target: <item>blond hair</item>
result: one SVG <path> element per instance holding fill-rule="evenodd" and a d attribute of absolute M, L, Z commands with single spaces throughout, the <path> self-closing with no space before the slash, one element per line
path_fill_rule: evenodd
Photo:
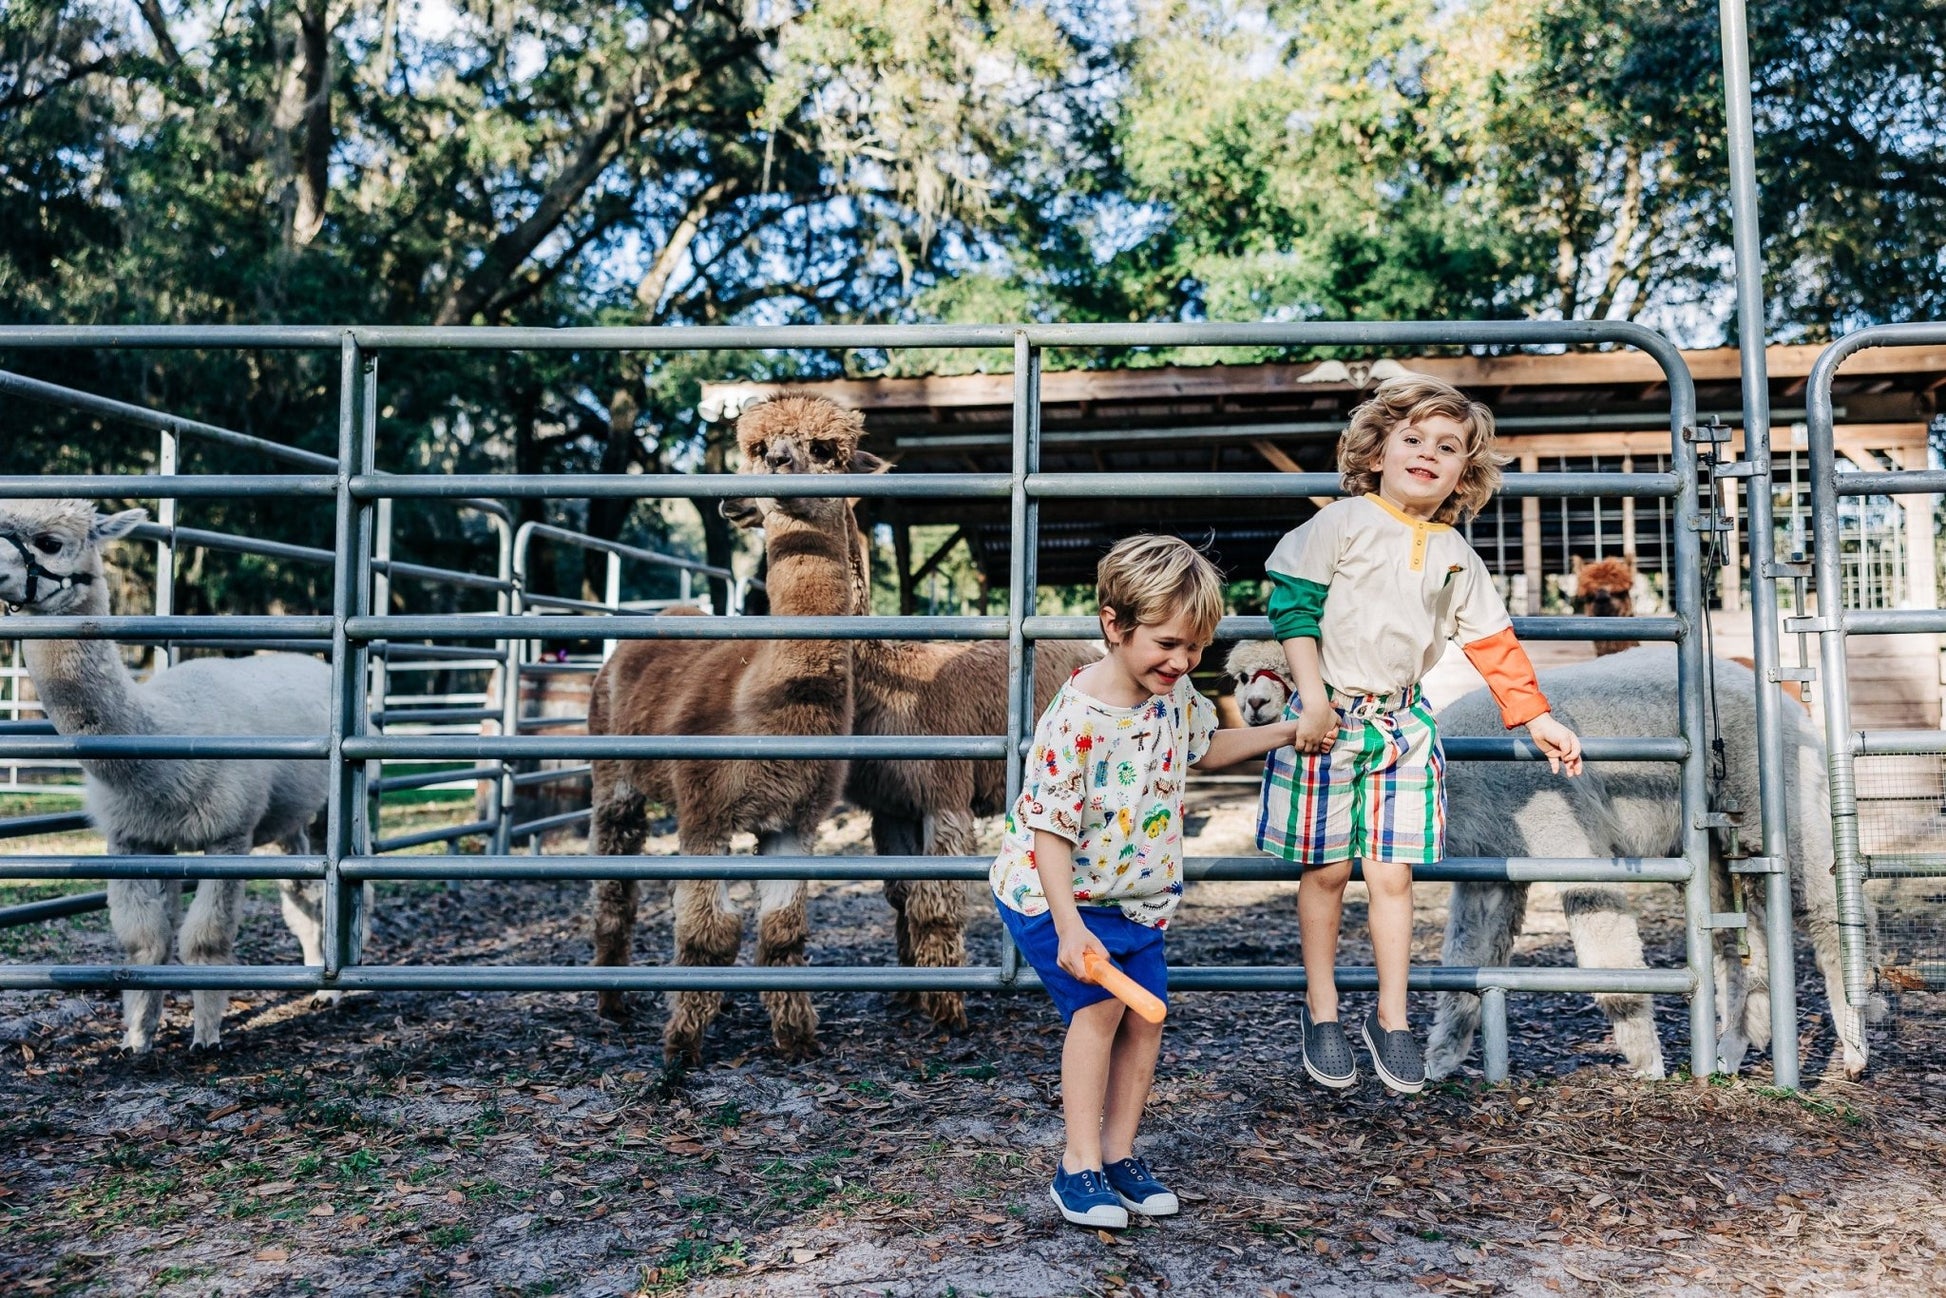
<path fill-rule="evenodd" d="M 1338 448 L 1338 465 L 1344 490 L 1353 496 L 1376 492 L 1380 477 L 1378 465 L 1386 438 L 1395 430 L 1433 416 L 1445 416 L 1464 426 L 1466 463 L 1453 492 L 1435 513 L 1436 522 L 1457 523 L 1475 516 L 1501 484 L 1501 468 L 1512 458 L 1494 451 L 1495 421 L 1488 407 L 1465 396 L 1460 390 L 1438 379 L 1422 375 L 1406 375 L 1381 382 L 1368 400 L 1355 408 Z"/>
<path fill-rule="evenodd" d="M 1097 576 L 1098 608 L 1104 613 L 1112 611 L 1118 624 L 1128 628 L 1163 623 L 1182 613 L 1190 617 L 1199 639 L 1210 640 L 1223 614 L 1222 579 L 1214 564 L 1200 551 L 1178 537 L 1138 533 L 1119 542 L 1099 561 Z"/>

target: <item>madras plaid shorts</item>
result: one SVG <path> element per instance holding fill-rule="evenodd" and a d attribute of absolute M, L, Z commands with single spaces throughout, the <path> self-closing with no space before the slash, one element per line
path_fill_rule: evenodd
<path fill-rule="evenodd" d="M 1426 864 L 1442 859 L 1446 812 L 1443 776 L 1445 762 L 1432 709 L 1417 685 L 1390 694 L 1364 695 L 1328 691 L 1340 721 L 1336 741 L 1326 753 L 1299 754 L 1291 746 L 1273 752 L 1266 764 L 1256 842 L 1264 852 L 1307 866 L 1324 866 L 1347 860 Z M 1295 693 L 1286 707 L 1286 719 L 1296 718 L 1301 710 Z"/>

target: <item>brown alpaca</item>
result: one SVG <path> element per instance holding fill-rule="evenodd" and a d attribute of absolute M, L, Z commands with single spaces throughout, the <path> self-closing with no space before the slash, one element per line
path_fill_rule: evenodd
<path fill-rule="evenodd" d="M 737 642 L 626 641 L 596 677 L 588 726 L 591 734 L 659 734 L 844 735 L 852 732 L 852 653 L 842 641 L 766 640 Z M 727 855 L 734 832 L 753 832 L 764 855 L 808 852 L 820 821 L 839 796 L 847 772 L 844 760 L 758 761 L 610 760 L 593 762 L 593 838 L 597 853 L 637 854 L 646 834 L 649 802 L 674 808 L 683 854 Z M 806 499 L 752 501 L 764 528 L 773 614 L 834 617 L 851 613 L 864 586 L 851 505 L 846 499 Z M 676 964 L 725 966 L 736 961 L 743 924 L 722 881 L 687 880 L 674 888 Z M 808 928 L 803 881 L 761 882 L 757 964 L 802 965 Z M 608 880 L 594 884 L 595 964 L 628 965 L 638 891 L 634 881 Z M 721 992 L 671 993 L 664 1035 L 665 1057 L 700 1061 L 702 1033 L 721 1006 Z M 806 992 L 764 992 L 776 1045 L 789 1058 L 815 1053 L 817 1016 Z M 739 424 L 759 428 L 807 413 L 767 406 Z M 608 1018 L 626 1014 L 620 993 L 601 993 L 597 1009 Z M 841 448 L 847 462 L 855 449 L 855 437 Z"/>
<path fill-rule="evenodd" d="M 1007 644 L 989 641 L 963 645 L 862 640 L 854 643 L 855 734 L 876 736 L 1004 734 L 1010 681 Z M 1006 810 L 1007 767 L 1001 760 L 903 759 L 852 763 L 844 796 L 872 814 L 874 850 L 880 855 L 969 855 L 976 852 L 973 818 Z M 895 880 L 885 883 L 885 896 L 894 909 L 898 958 L 903 966 L 956 967 L 964 965 L 967 888 L 955 881 Z M 750 473 L 877 472 L 883 463 L 855 464 L 839 458 L 811 419 L 739 427 L 739 443 Z M 1071 673 L 1100 656 L 1090 647 L 1070 642 L 1045 642 L 1035 652 L 1035 717 Z M 956 992 L 925 992 L 916 997 L 922 1012 L 945 1026 L 965 1027 L 964 996 Z M 762 525 L 753 512 L 726 501 L 724 514 L 746 528 Z M 832 419 L 843 418 L 862 432 L 861 417 L 829 406 Z M 868 592 L 863 592 L 854 612 L 869 613 Z M 822 400 L 787 394 L 772 403 Z"/>
<path fill-rule="evenodd" d="M 1625 558 L 1606 558 L 1583 564 L 1577 560 L 1575 593 L 1571 602 L 1576 615 L 1598 617 L 1632 617 L 1634 613 L 1632 594 L 1636 574 L 1633 562 Z M 1592 646 L 1597 657 L 1618 653 L 1640 646 L 1637 640 L 1598 640 Z"/>

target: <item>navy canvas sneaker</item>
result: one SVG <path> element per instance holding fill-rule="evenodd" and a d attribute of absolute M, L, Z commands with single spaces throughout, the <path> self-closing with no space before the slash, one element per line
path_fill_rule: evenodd
<path fill-rule="evenodd" d="M 1363 1023 L 1363 1037 L 1372 1057 L 1375 1069 L 1386 1086 L 1398 1094 L 1416 1094 L 1422 1090 L 1425 1082 L 1424 1056 L 1409 1030 L 1388 1031 L 1381 1027 L 1375 1007 Z"/>
<path fill-rule="evenodd" d="M 1107 1165 L 1105 1169 L 1106 1179 L 1122 1205 L 1130 1212 L 1149 1217 L 1175 1215 L 1179 1210 L 1179 1198 L 1157 1179 L 1143 1160 L 1136 1157 L 1129 1157 Z"/>
<path fill-rule="evenodd" d="M 1301 1055 L 1303 1066 L 1312 1079 L 1324 1086 L 1334 1089 L 1349 1088 L 1357 1082 L 1357 1072 L 1352 1047 L 1340 1023 L 1336 1020 L 1319 1023 L 1311 1019 L 1307 1006 L 1301 1009 Z"/>
<path fill-rule="evenodd" d="M 1089 1168 L 1070 1175 L 1058 1163 L 1050 1188 L 1050 1196 L 1068 1222 L 1086 1227 L 1120 1229 L 1128 1225 L 1128 1214 L 1121 1200 L 1110 1186 L 1103 1171 Z"/>

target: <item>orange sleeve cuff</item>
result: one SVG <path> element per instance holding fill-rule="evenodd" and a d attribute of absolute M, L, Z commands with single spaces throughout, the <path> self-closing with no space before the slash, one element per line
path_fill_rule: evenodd
<path fill-rule="evenodd" d="M 1501 711 L 1504 726 L 1509 730 L 1522 725 L 1549 711 L 1550 707 L 1539 687 L 1531 661 L 1510 626 L 1490 636 L 1462 646 L 1464 654 L 1484 678 Z"/>

